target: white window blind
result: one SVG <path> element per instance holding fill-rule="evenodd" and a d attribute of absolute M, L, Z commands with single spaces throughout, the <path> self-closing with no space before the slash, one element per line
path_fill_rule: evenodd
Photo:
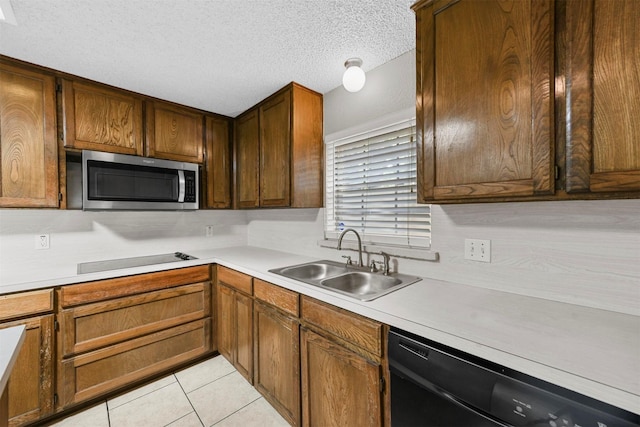
<path fill-rule="evenodd" d="M 327 238 L 337 238 L 345 228 L 355 228 L 366 242 L 424 248 L 430 246 L 430 206 L 416 204 L 416 159 L 415 120 L 410 120 L 363 134 L 330 142 L 326 146 L 326 200 L 325 233 Z M 351 233 L 344 237 L 353 237 Z"/>

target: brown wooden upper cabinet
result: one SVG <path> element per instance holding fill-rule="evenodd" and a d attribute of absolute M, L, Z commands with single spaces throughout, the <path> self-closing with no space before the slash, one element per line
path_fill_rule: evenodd
<path fill-rule="evenodd" d="M 208 115 L 205 118 L 205 143 L 206 149 L 205 170 L 207 179 L 205 183 L 206 191 L 206 207 L 211 208 L 232 208 L 232 195 L 231 191 L 232 183 L 232 163 L 230 131 L 231 119 Z"/>
<path fill-rule="evenodd" d="M 49 74 L 0 62 L 0 207 L 58 207 L 58 162 L 56 132 L 56 111 L 55 78 Z"/>
<path fill-rule="evenodd" d="M 567 132 L 567 168 L 566 189 L 567 193 L 611 193 L 640 191 L 640 94 L 640 72 L 637 64 L 640 57 L 640 3 L 636 0 L 610 0 L 576 1 L 567 1 L 566 19 L 567 25 L 567 111 L 568 115 Z"/>
<path fill-rule="evenodd" d="M 236 207 L 241 208 L 252 208 L 259 207 L 259 132 L 258 109 L 253 109 L 244 113 L 235 120 L 235 179 L 236 183 L 235 200 Z"/>
<path fill-rule="evenodd" d="M 322 95 L 308 89 L 295 83 L 291 83 L 236 119 L 235 125 L 236 181 L 236 207 L 241 208 L 266 207 L 321 207 L 323 203 L 323 158 L 322 121 Z"/>
<path fill-rule="evenodd" d="M 65 148 L 93 150 L 132 155 L 143 155 L 143 134 L 142 99 L 127 92 L 106 86 L 63 79 L 62 83 L 63 139 Z"/>
<path fill-rule="evenodd" d="M 417 95 L 418 201 L 442 203 L 477 199 L 549 195 L 554 193 L 555 158 L 553 133 L 554 77 L 554 3 L 550 0 L 501 1 L 497 0 L 427 0 L 413 5 L 417 20 Z"/>
<path fill-rule="evenodd" d="M 149 101 L 145 103 L 146 109 L 146 117 L 145 128 L 146 132 L 147 156 L 179 161 L 198 163 L 203 163 L 204 127 L 204 115 L 196 110 L 161 101 Z"/>

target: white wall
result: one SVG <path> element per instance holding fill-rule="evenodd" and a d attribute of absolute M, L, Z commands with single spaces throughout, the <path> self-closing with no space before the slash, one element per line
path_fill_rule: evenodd
<path fill-rule="evenodd" d="M 432 249 L 440 254 L 439 262 L 432 262 L 397 259 L 397 267 L 402 272 L 554 300 L 640 315 L 640 200 L 604 201 L 538 202 L 450 205 L 432 205 Z M 361 93 L 351 94 L 339 87 L 324 95 L 325 135 L 337 133 L 415 105 L 415 62 L 412 51 L 367 73 L 367 84 Z M 248 236 L 250 244 L 340 261 L 340 254 L 334 250 L 317 247 L 316 241 L 323 238 L 323 210 L 319 209 L 254 211 L 248 213 Z M 492 241 L 492 262 L 488 264 L 464 260 L 464 238 L 488 239 Z"/>
<path fill-rule="evenodd" d="M 0 286 L 75 275 L 78 263 L 135 256 L 158 254 L 247 244 L 247 232 L 246 217 L 243 211 L 149 212 L 87 212 L 70 210 L 0 209 Z M 41 233 L 50 234 L 50 250 L 34 250 L 34 236 Z M 205 225 L 214 225 L 214 238 L 205 238 Z"/>

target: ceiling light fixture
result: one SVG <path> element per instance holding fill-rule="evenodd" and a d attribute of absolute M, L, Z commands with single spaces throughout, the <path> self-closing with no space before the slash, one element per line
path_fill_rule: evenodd
<path fill-rule="evenodd" d="M 366 79 L 365 72 L 361 69 L 362 61 L 360 58 L 349 58 L 345 63 L 346 70 L 343 75 L 342 82 L 345 89 L 350 92 L 357 92 L 361 90 L 364 86 Z"/>

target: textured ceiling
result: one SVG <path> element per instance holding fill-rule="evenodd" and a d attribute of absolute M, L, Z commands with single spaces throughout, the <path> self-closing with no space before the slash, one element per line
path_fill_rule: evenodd
<path fill-rule="evenodd" d="M 325 94 L 340 85 L 345 60 L 353 56 L 363 58 L 363 69 L 367 71 L 415 48 L 415 19 L 410 7 L 414 0 L 11 0 L 18 25 L 0 24 L 0 53 L 9 56 L 159 98 L 234 117 L 292 80 Z"/>

